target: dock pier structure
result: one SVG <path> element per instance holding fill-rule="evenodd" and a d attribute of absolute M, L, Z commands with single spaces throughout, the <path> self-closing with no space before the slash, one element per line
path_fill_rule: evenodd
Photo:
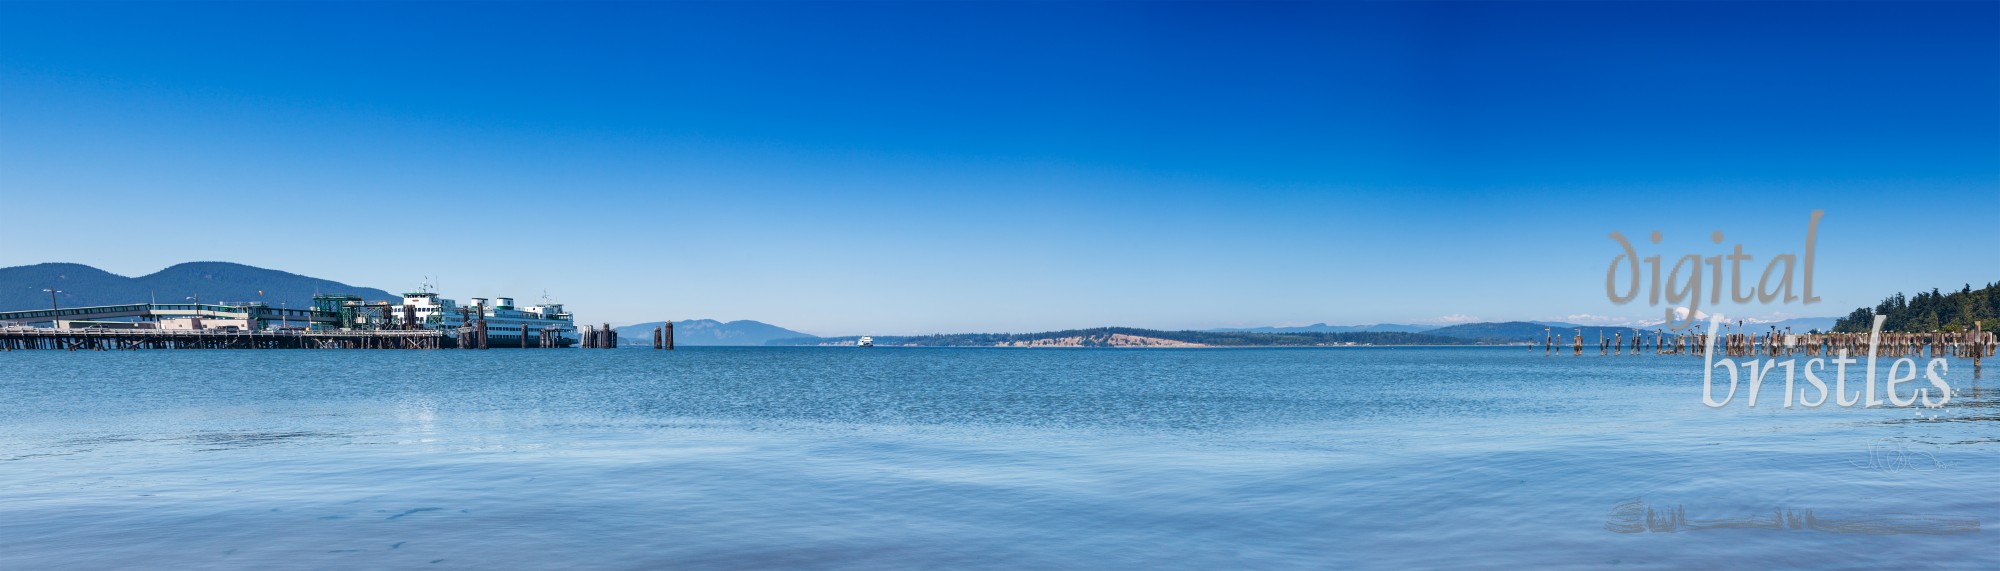
<path fill-rule="evenodd" d="M 1777 358 L 1794 356 L 1825 357 L 1840 355 L 1865 356 L 1872 342 L 1879 357 L 1957 357 L 1971 360 L 1977 376 L 1985 359 L 2000 350 L 2000 336 L 1984 328 L 1983 322 L 1975 321 L 1970 328 L 1954 331 L 1905 332 L 1883 331 L 1872 338 L 1869 332 L 1795 333 L 1774 328 L 1764 332 L 1751 332 L 1750 324 L 1739 323 L 1712 331 L 1695 330 L 1678 332 L 1655 330 L 1651 332 L 1636 331 L 1630 340 L 1622 339 L 1622 331 L 1608 341 L 1600 340 L 1600 356 L 1621 352 L 1628 346 L 1634 354 L 1706 356 L 1711 348 L 1718 357 L 1764 357 Z M 1550 356 L 1560 356 L 1564 336 L 1545 331 L 1545 338 L 1539 343 L 1530 338 L 1525 340 L 1531 349 L 1538 345 Z M 1571 336 L 1572 355 L 1582 355 L 1582 335 L 1580 331 Z"/>
<path fill-rule="evenodd" d="M 437 349 L 452 346 L 452 339 L 437 330 L 298 331 L 145 330 L 64 329 L 12 327 L 0 329 L 0 351 L 31 350 L 106 351 L 153 349 Z"/>

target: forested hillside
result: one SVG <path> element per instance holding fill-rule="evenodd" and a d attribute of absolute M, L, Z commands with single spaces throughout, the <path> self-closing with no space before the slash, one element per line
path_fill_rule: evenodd
<path fill-rule="evenodd" d="M 1944 293 L 1937 289 L 1907 297 L 1900 293 L 1890 296 L 1873 308 L 1859 308 L 1835 323 L 1834 330 L 1840 332 L 1868 332 L 1876 315 L 1887 316 L 1883 330 L 1904 332 L 1953 331 L 1970 329 L 1976 321 L 1981 323 L 1983 329 L 1989 331 L 2000 328 L 2000 282 L 1994 282 L 1975 290 L 1968 284 L 1958 291 Z"/>

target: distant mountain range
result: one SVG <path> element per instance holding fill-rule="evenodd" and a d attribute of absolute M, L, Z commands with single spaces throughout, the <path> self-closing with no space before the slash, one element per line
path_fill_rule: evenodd
<path fill-rule="evenodd" d="M 1838 319 L 1834 317 L 1814 317 L 1812 318 L 1796 318 L 1773 322 L 1756 323 L 1757 325 L 1777 327 L 1781 331 L 1789 327 L 1795 333 L 1804 333 L 1816 329 L 1823 332 L 1831 331 Z"/>
<path fill-rule="evenodd" d="M 226 301 L 263 301 L 273 306 L 286 302 L 292 307 L 306 307 L 315 293 L 358 295 L 368 300 L 400 300 L 400 296 L 378 289 L 355 286 L 333 281 L 227 262 L 191 262 L 172 266 L 155 273 L 137 277 L 120 276 L 86 265 L 70 263 L 52 263 L 0 268 L 0 311 L 43 309 L 50 307 L 49 288 L 61 290 L 56 301 L 64 307 L 125 304 L 157 300 L 162 303 L 186 302 L 186 298 L 198 296 L 203 303 Z"/>
<path fill-rule="evenodd" d="M 1607 338 L 1620 332 L 1628 336 L 1632 330 L 1648 332 L 1665 326 L 1595 326 L 1553 321 L 1533 321 L 1529 322 L 1488 322 L 1443 326 L 1395 324 L 1358 325 L 1346 326 L 1321 324 L 1293 327 L 1272 327 L 1217 329 L 1207 330 L 1218 332 L 1269 333 L 1352 332 L 1403 332 L 1464 338 L 1490 338 L 1516 340 L 1544 335 L 1543 328 L 1549 328 L 1572 335 L 1579 329 L 1583 329 L 1586 337 L 1593 337 L 1602 331 Z M 1795 334 L 1814 330 L 1829 331 L 1838 319 L 1833 317 L 1811 317 L 1771 321 L 1745 321 L 1759 329 L 1773 326 L 1782 331 L 1789 327 Z"/>
<path fill-rule="evenodd" d="M 1219 332 L 1282 333 L 1297 333 L 1320 332 L 1333 333 L 1356 332 L 1397 332 L 1416 333 L 1436 329 L 1438 326 L 1397 324 L 1352 325 L 1344 326 L 1318 323 L 1313 325 L 1289 327 L 1224 328 L 1207 330 Z"/>
<path fill-rule="evenodd" d="M 752 320 L 741 320 L 725 322 L 709 319 L 691 319 L 674 322 L 675 341 L 677 346 L 761 346 L 778 339 L 819 339 L 811 335 Z M 618 332 L 620 346 L 652 346 L 652 331 L 664 323 L 656 321 L 613 328 Z"/>
<path fill-rule="evenodd" d="M 1588 326 L 1568 323 L 1515 321 L 1511 322 L 1471 323 L 1440 327 L 1387 325 L 1391 327 L 1419 328 L 1423 331 L 1355 331 L 1345 327 L 1364 328 L 1385 326 L 1328 326 L 1320 323 L 1312 326 L 1193 331 L 1171 331 L 1115 327 L 1016 334 L 1000 333 L 944 334 L 916 336 L 874 336 L 876 346 L 972 347 L 1242 347 L 1275 346 L 1400 345 L 1498 345 L 1542 341 L 1552 334 L 1561 337 L 1567 347 L 1580 332 L 1587 346 L 1595 346 L 1599 336 L 1608 341 L 1614 339 L 1629 340 L 1636 334 L 1653 335 L 1652 328 L 1639 329 L 1619 326 Z M 770 346 L 854 345 L 857 337 L 807 337 L 771 339 Z M 1812 326 L 1814 319 L 1800 319 L 1777 323 L 1782 330 L 1784 323 Z"/>
<path fill-rule="evenodd" d="M 1543 338 L 1549 328 L 1566 337 L 1574 335 L 1576 329 L 1583 328 L 1585 337 L 1592 338 L 1601 331 L 1607 339 L 1618 333 L 1630 337 L 1632 329 L 1623 327 L 1589 326 L 1557 322 L 1487 322 L 1446 326 L 1391 324 L 1336 326 L 1321 324 L 1299 327 L 1269 327 L 1238 329 L 1220 329 L 1212 331 L 1252 333 L 1316 333 L 1383 332 L 1415 333 L 1429 336 L 1503 343 Z"/>
<path fill-rule="evenodd" d="M 1495 339 L 1513 342 L 1543 339 L 1552 333 L 1567 338 L 1575 336 L 1579 328 L 1586 340 L 1593 342 L 1600 333 L 1606 340 L 1618 336 L 1629 339 L 1635 330 L 1628 327 L 1610 327 L 1534 322 L 1498 322 L 1494 323 L 1472 323 L 1455 325 L 1429 330 L 1423 334 L 1470 339 Z"/>
<path fill-rule="evenodd" d="M 1225 331 L 1170 331 L 1117 327 L 1015 334 L 1000 333 L 944 334 L 917 336 L 875 336 L 872 341 L 877 346 L 953 347 L 1260 347 L 1283 346 L 1396 345 L 1463 345 L 1508 343 L 1507 339 L 1476 339 L 1403 332 L 1314 332 L 1272 333 Z M 854 345 L 857 338 L 851 337 L 778 339 L 771 341 L 769 345 Z"/>

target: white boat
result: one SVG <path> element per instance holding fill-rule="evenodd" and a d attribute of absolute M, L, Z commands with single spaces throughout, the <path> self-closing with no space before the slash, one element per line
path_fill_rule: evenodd
<path fill-rule="evenodd" d="M 499 297 L 490 301 L 486 298 L 472 298 L 472 304 L 455 307 L 454 300 L 440 299 L 434 293 L 421 292 L 405 295 L 405 305 L 412 306 L 420 320 L 443 329 L 470 328 L 483 317 L 487 324 L 488 345 L 494 347 L 523 347 L 522 330 L 526 327 L 525 346 L 532 348 L 541 347 L 542 331 L 551 331 L 551 342 L 558 347 L 569 347 L 577 341 L 577 331 L 571 314 L 567 313 L 562 305 L 545 301 L 541 304 L 516 308 L 513 298 Z"/>
<path fill-rule="evenodd" d="M 870 347 L 874 346 L 874 342 L 871 336 L 862 336 L 857 341 L 857 346 L 862 347 Z"/>
<path fill-rule="evenodd" d="M 545 300 L 543 304 L 517 307 L 513 298 L 473 298 L 471 304 L 461 305 L 454 300 L 442 298 L 427 285 L 418 291 L 404 294 L 401 305 L 385 302 L 366 303 L 356 296 L 315 295 L 314 308 L 342 315 L 341 328 L 365 328 L 430 329 L 450 332 L 469 331 L 483 320 L 487 325 L 488 346 L 496 348 L 520 347 L 524 345 L 522 330 L 526 330 L 525 347 L 542 347 L 544 338 L 555 347 L 574 346 L 578 338 L 572 315 L 565 311 L 563 305 Z"/>

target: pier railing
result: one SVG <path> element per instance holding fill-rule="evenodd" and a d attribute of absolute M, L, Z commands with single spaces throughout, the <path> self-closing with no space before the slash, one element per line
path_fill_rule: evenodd
<path fill-rule="evenodd" d="M 453 346 L 453 339 L 436 330 L 304 331 L 133 330 L 64 329 L 10 327 L 0 329 L 0 351 L 32 350 L 102 351 L 152 349 L 439 349 Z"/>
<path fill-rule="evenodd" d="M 259 306 L 242 306 L 182 303 L 141 303 L 103 306 L 84 306 L 55 309 L 40 309 L 0 312 L 0 322 L 44 322 L 62 320 L 74 321 L 135 318 L 150 319 L 193 317 L 235 319 L 260 319 L 269 321 L 294 320 L 302 322 L 335 323 L 339 321 L 337 314 L 305 309 L 274 308 Z"/>

